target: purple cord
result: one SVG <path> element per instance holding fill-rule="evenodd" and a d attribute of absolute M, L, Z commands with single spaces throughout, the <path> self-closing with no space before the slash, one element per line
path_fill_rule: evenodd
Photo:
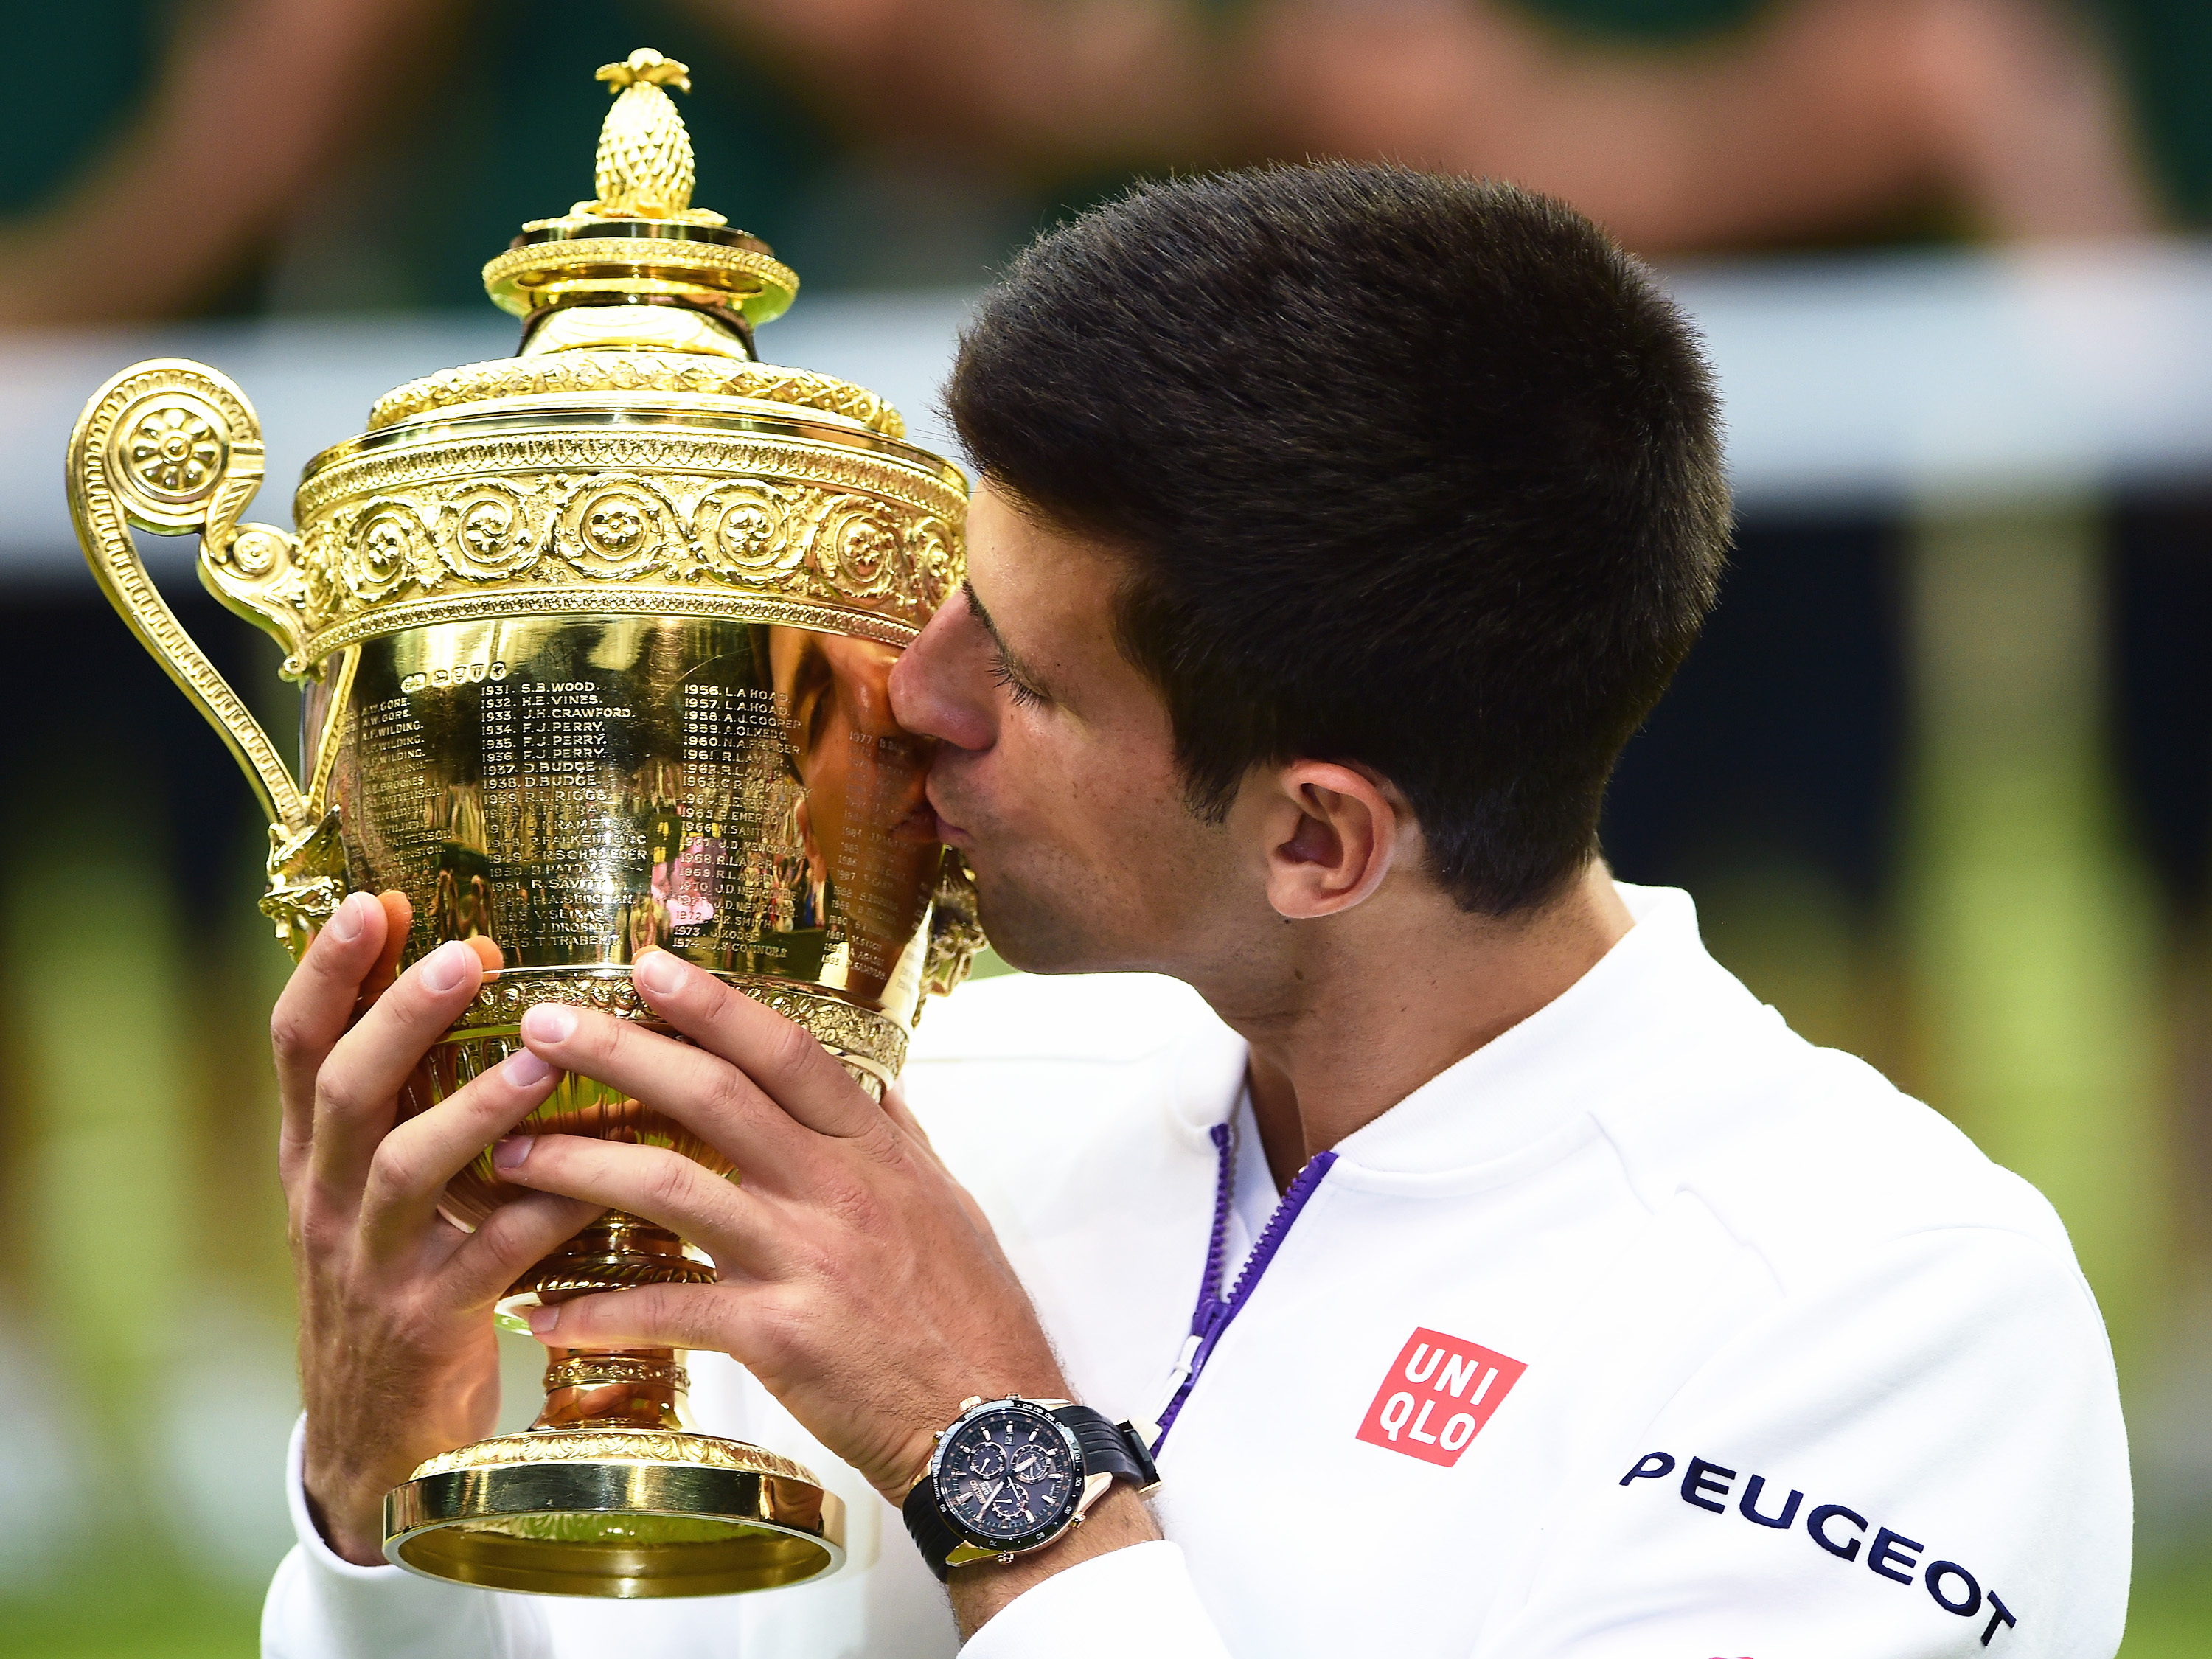
<path fill-rule="evenodd" d="M 1318 1152 L 1305 1165 L 1283 1194 L 1224 1300 L 1220 1294 L 1228 1223 L 1233 1200 L 1235 1167 L 1233 1133 L 1229 1123 L 1215 1125 L 1210 1133 L 1218 1155 L 1217 1203 L 1209 1249 L 1189 1334 L 1199 1341 L 1188 1371 L 1158 1419 L 1159 1432 L 1151 1449 L 1157 1458 L 1169 1432 L 1222 1334 L 1249 1299 L 1300 1212 L 1338 1157 L 1333 1150 Z"/>

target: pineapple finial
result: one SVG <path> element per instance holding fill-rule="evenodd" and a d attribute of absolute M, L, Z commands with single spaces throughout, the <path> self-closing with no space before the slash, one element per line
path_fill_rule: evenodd
<path fill-rule="evenodd" d="M 598 198 L 587 206 L 590 211 L 606 217 L 670 218 L 686 215 L 695 182 L 694 154 L 682 118 L 664 86 L 690 91 L 688 67 L 650 48 L 640 48 L 623 61 L 600 67 L 596 78 L 608 82 L 616 100 L 604 124 L 598 149 L 595 180 Z"/>

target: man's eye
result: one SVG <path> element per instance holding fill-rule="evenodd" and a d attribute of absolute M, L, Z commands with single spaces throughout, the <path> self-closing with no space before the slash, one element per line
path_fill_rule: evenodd
<path fill-rule="evenodd" d="M 1007 690 L 1012 702 L 1018 706 L 1039 706 L 1048 701 L 1045 697 L 1017 677 L 1002 654 L 994 654 L 991 673 L 994 682 Z"/>

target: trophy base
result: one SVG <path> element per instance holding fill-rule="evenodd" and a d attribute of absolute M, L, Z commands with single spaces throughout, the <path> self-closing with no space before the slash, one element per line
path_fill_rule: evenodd
<path fill-rule="evenodd" d="M 683 1431 L 626 1428 L 538 1430 L 482 1441 L 429 1460 L 386 1498 L 384 1554 L 393 1563 L 422 1576 L 506 1591 L 624 1599 L 724 1595 L 797 1584 L 835 1571 L 845 1559 L 843 1504 L 799 1464 L 744 1443 Z"/>

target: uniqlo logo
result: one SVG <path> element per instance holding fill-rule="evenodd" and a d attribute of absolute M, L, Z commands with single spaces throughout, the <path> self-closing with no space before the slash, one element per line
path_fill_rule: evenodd
<path fill-rule="evenodd" d="M 1358 1431 L 1358 1439 L 1448 1468 L 1454 1466 L 1526 1370 L 1524 1364 L 1474 1343 L 1425 1328 L 1416 1328 L 1394 1362 Z"/>

